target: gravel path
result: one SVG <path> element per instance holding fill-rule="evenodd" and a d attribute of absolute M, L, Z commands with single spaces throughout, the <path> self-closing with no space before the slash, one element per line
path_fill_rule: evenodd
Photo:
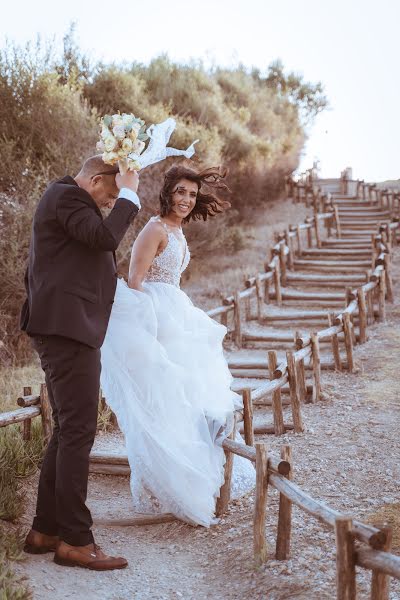
<path fill-rule="evenodd" d="M 107 551 L 126 556 L 130 566 L 124 571 L 100 574 L 78 569 L 67 569 L 53 564 L 51 555 L 28 557 L 17 569 L 29 577 L 35 600 L 74 598 L 88 600 L 168 600 L 178 598 L 189 600 L 264 600 L 300 599 L 331 600 L 335 597 L 335 547 L 333 534 L 323 526 L 294 508 L 292 558 L 284 563 L 273 559 L 277 514 L 278 494 L 272 489 L 269 494 L 267 535 L 270 557 L 265 566 L 255 569 L 252 560 L 252 521 L 253 499 L 251 495 L 233 503 L 221 524 L 210 529 L 194 528 L 178 522 L 146 527 L 95 527 L 96 540 Z M 388 306 L 387 323 L 369 328 L 369 341 L 355 350 L 357 374 L 323 372 L 324 401 L 316 405 L 303 405 L 303 414 L 307 430 L 302 434 L 288 434 L 279 438 L 272 436 L 264 438 L 272 449 L 278 450 L 282 443 L 292 444 L 294 459 L 294 480 L 313 496 L 339 510 L 374 523 L 376 513 L 392 509 L 400 521 L 399 495 L 400 471 L 398 434 L 400 422 L 399 382 L 400 344 L 400 285 L 396 287 L 397 305 Z M 91 476 L 89 502 L 95 518 L 127 517 L 131 512 L 128 479 L 121 477 Z M 358 569 L 358 598 L 369 598 L 370 574 Z M 392 581 L 390 600 L 400 600 L 400 581 Z M 115 443 L 114 438 L 105 436 L 97 441 L 101 446 Z M 400 551 L 399 531 L 395 532 L 394 546 Z M 400 269 L 397 265 L 394 274 L 399 281 Z M 30 500 L 30 515 L 34 507 Z M 400 264 L 399 252 L 396 263 Z"/>

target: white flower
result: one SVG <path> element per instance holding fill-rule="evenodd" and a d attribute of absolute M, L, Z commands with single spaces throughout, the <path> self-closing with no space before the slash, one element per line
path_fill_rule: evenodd
<path fill-rule="evenodd" d="M 144 149 L 145 147 L 145 142 L 144 142 L 140 140 L 136 140 L 134 145 L 133 148 L 133 152 L 138 155 L 140 155 Z"/>
<path fill-rule="evenodd" d="M 138 134 L 138 131 L 133 127 L 129 134 L 130 139 L 134 142 L 137 138 Z"/>
<path fill-rule="evenodd" d="M 96 149 L 100 152 L 105 152 L 106 148 L 105 149 L 105 145 L 103 141 L 98 141 L 96 145 Z"/>
<path fill-rule="evenodd" d="M 125 138 L 122 143 L 122 148 L 126 153 L 130 153 L 128 152 L 132 151 L 133 144 L 131 139 L 127 138 Z"/>
<path fill-rule="evenodd" d="M 125 114 L 125 112 L 122 116 L 122 121 L 124 125 L 133 125 L 134 117 L 134 115 L 130 114 Z"/>
<path fill-rule="evenodd" d="M 119 114 L 114 114 L 112 117 L 112 123 L 113 127 L 116 126 L 123 125 L 123 119 L 121 115 Z"/>
<path fill-rule="evenodd" d="M 109 134 L 104 140 L 104 145 L 106 152 L 109 152 L 114 151 L 117 145 L 117 141 L 113 136 Z"/>
<path fill-rule="evenodd" d="M 101 133 L 101 137 L 104 139 L 109 136 L 111 132 L 107 126 L 103 124 L 102 126 Z"/>
<path fill-rule="evenodd" d="M 117 125 L 113 127 L 113 132 L 115 136 L 118 140 L 122 140 L 124 139 L 126 134 L 124 125 L 123 124 L 121 125 Z"/>
<path fill-rule="evenodd" d="M 116 161 L 118 161 L 118 154 L 115 152 L 105 152 L 102 157 L 104 162 L 107 164 L 111 164 L 111 165 L 115 164 Z"/>
<path fill-rule="evenodd" d="M 125 150 L 121 149 L 120 149 L 117 151 L 118 157 L 123 159 L 127 157 L 127 152 Z"/>

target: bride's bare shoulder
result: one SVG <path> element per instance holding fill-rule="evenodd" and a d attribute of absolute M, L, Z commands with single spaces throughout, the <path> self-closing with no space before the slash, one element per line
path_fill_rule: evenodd
<path fill-rule="evenodd" d="M 167 236 L 166 228 L 163 222 L 157 217 L 151 217 L 141 231 L 139 235 L 143 238 L 150 239 L 158 239 L 159 241 L 164 240 Z"/>

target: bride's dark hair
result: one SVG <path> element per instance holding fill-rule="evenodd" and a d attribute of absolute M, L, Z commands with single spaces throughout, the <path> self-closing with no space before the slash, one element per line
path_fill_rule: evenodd
<path fill-rule="evenodd" d="M 189 215 L 182 221 L 186 223 L 192 220 L 206 219 L 224 211 L 231 206 L 229 201 L 218 198 L 212 191 L 213 189 L 230 192 L 229 188 L 223 181 L 228 171 L 219 167 L 211 167 L 198 172 L 194 169 L 183 165 L 173 165 L 165 174 L 163 186 L 160 193 L 160 217 L 168 215 L 172 207 L 172 195 L 179 181 L 185 179 L 195 182 L 198 186 L 198 192 L 196 198 L 196 203 Z M 210 188 L 210 193 L 202 191 L 203 184 Z"/>

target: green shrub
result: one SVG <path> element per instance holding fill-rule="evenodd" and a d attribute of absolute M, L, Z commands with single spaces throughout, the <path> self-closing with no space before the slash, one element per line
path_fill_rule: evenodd
<path fill-rule="evenodd" d="M 28 588 L 26 583 L 26 579 L 15 574 L 10 565 L 10 561 L 18 561 L 23 560 L 24 556 L 22 549 L 24 544 L 25 534 L 18 528 L 11 528 L 10 526 L 0 522 L 0 600 L 31 600 L 32 594 Z"/>
<path fill-rule="evenodd" d="M 8 561 L 0 554 L 0 600 L 32 600 L 32 593 L 27 586 L 26 578 L 16 575 L 10 566 Z"/>
<path fill-rule="evenodd" d="M 49 180 L 67 173 L 74 175 L 86 157 L 95 152 L 95 143 L 98 137 L 98 117 L 106 112 L 122 111 L 135 113 L 145 119 L 148 124 L 173 116 L 178 123 L 171 140 L 172 146 L 185 147 L 198 137 L 194 163 L 203 166 L 223 164 L 228 167 L 233 206 L 244 219 L 247 208 L 277 197 L 283 188 L 284 177 L 297 167 L 305 138 L 304 124 L 327 105 L 321 84 L 311 84 L 292 73 L 286 74 L 280 62 L 272 63 L 265 74 L 239 66 L 231 69 L 206 69 L 200 61 L 183 65 L 173 62 L 165 55 L 157 57 L 147 65 L 90 64 L 75 42 L 73 26 L 64 38 L 64 51 L 60 57 L 51 45 L 39 42 L 22 47 L 9 44 L 0 50 L 0 126 L 2 133 L 0 148 L 0 343 L 0 360 L 10 364 L 22 362 L 31 356 L 31 349 L 18 327 L 19 312 L 25 295 L 23 283 L 33 213 L 38 200 Z M 131 245 L 138 230 L 158 207 L 158 196 L 165 170 L 173 160 L 145 170 L 141 177 L 140 194 L 143 208 L 118 252 L 122 273 L 126 273 Z M 212 240 L 214 227 L 199 228 L 192 224 L 187 229 L 189 241 L 205 249 Z M 232 248 L 240 246 L 238 234 L 232 231 Z"/>
<path fill-rule="evenodd" d="M 22 513 L 24 508 L 22 488 L 22 480 L 35 472 L 43 455 L 44 445 L 40 421 L 36 419 L 32 421 L 32 438 L 28 441 L 23 440 L 18 425 L 10 426 L 0 429 L 0 519 L 11 521 L 15 521 Z"/>

